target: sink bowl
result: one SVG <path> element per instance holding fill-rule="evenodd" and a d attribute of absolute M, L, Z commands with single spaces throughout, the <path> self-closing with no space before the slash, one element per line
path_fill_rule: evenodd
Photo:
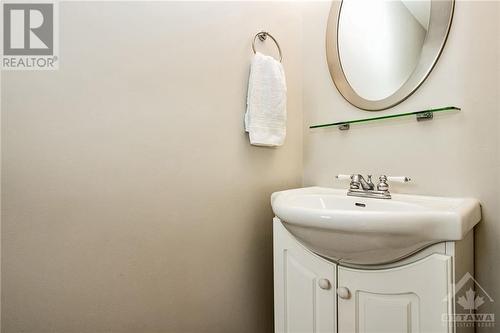
<path fill-rule="evenodd" d="M 352 197 L 346 195 L 346 191 L 342 190 L 318 187 L 309 187 L 272 193 L 271 202 L 273 211 L 291 233 L 303 244 L 316 253 L 339 262 L 363 265 L 372 265 L 390 263 L 404 258 L 430 245 L 441 242 L 461 240 L 481 219 L 480 203 L 476 200 L 468 198 L 452 198 L 394 194 L 390 200 Z"/>

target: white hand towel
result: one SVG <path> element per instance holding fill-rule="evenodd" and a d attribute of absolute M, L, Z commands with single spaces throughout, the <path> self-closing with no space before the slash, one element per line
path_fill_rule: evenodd
<path fill-rule="evenodd" d="M 252 61 L 249 79 L 247 99 L 247 108 L 245 116 L 245 130 L 249 133 L 250 143 L 258 146 L 281 146 L 284 142 L 286 134 L 286 82 L 284 70 L 282 64 L 271 56 L 267 56 L 257 52 Z"/>

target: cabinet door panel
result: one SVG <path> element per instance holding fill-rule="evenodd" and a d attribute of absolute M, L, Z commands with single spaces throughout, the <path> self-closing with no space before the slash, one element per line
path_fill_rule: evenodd
<path fill-rule="evenodd" d="M 358 270 L 341 267 L 338 268 L 338 286 L 348 288 L 350 292 L 349 298 L 338 298 L 339 328 L 339 333 L 435 333 L 446 333 L 452 331 L 448 324 L 442 317 L 450 311 L 451 283 L 451 257 L 443 255 L 435 254 L 412 264 L 397 268 L 381 270 Z"/>
<path fill-rule="evenodd" d="M 335 320 L 336 312 L 336 268 L 334 264 L 323 259 L 312 253 L 297 242 L 282 225 L 279 220 L 275 220 L 274 227 L 274 261 L 275 318 L 275 331 L 281 333 L 336 333 L 336 324 Z M 323 288 L 319 287 L 321 282 Z"/>
<path fill-rule="evenodd" d="M 359 331 L 366 333 L 376 333 L 381 332 L 388 333 L 419 332 L 419 321 L 414 318 L 418 318 L 419 310 L 419 300 L 417 295 L 413 293 L 393 294 L 381 294 L 359 291 L 357 295 L 359 318 Z"/>

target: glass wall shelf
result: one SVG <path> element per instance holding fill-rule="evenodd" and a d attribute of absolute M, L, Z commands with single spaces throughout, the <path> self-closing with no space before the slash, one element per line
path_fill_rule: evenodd
<path fill-rule="evenodd" d="M 347 130 L 350 128 L 350 124 L 367 122 L 388 119 L 392 118 L 396 118 L 408 116 L 416 116 L 417 121 L 425 120 L 429 120 L 433 118 L 433 113 L 437 112 L 452 111 L 460 111 L 461 108 L 453 106 L 448 106 L 444 107 L 419 111 L 404 113 L 383 116 L 368 118 L 345 121 L 323 124 L 313 125 L 309 127 L 310 129 L 328 127 L 334 126 L 338 126 L 340 130 Z"/>

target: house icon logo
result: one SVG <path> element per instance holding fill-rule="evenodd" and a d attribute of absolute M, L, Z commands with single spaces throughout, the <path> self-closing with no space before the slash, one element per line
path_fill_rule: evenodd
<path fill-rule="evenodd" d="M 479 312 L 480 307 L 485 304 L 494 302 L 493 298 L 488 293 L 474 278 L 468 271 L 452 288 L 453 295 L 449 295 L 443 301 L 451 299 L 454 299 L 456 303 L 456 312 L 451 318 L 448 314 L 443 316 L 443 320 L 456 322 L 455 323 L 457 327 L 495 327 L 495 314 Z"/>
<path fill-rule="evenodd" d="M 455 298 L 464 289 L 466 290 L 464 295 L 459 296 L 456 299 L 457 303 L 465 310 L 473 311 L 476 310 L 487 301 L 494 302 L 493 298 L 489 295 L 483 287 L 474 279 L 470 273 L 466 273 L 462 278 L 455 286 Z M 476 289 L 474 291 L 470 285 L 468 289 L 463 287 L 470 281 L 473 282 Z"/>

